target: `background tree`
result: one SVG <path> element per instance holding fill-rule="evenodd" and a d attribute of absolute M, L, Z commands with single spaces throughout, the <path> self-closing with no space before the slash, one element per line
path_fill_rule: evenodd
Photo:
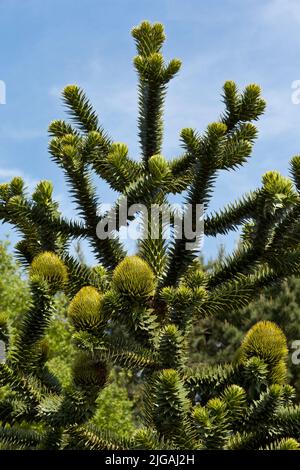
<path fill-rule="evenodd" d="M 224 112 L 217 122 L 209 124 L 202 137 L 194 129 L 182 129 L 183 155 L 168 162 L 161 154 L 163 130 L 163 107 L 167 84 L 179 70 L 181 63 L 177 58 L 165 63 L 161 50 L 165 37 L 162 25 L 144 22 L 132 30 L 138 54 L 134 60 L 139 82 L 139 137 L 141 149 L 141 161 L 130 159 L 127 145 L 115 142 L 105 133 L 85 93 L 73 84 L 64 88 L 63 96 L 74 125 L 63 121 L 53 121 L 50 126 L 50 154 L 64 173 L 80 219 L 69 221 L 59 211 L 58 204 L 53 200 L 51 182 L 41 181 L 30 198 L 20 177 L 0 187 L 0 210 L 2 219 L 14 225 L 22 237 L 16 248 L 19 259 L 29 271 L 31 296 L 30 305 L 17 329 L 9 338 L 7 363 L 0 365 L 0 384 L 8 385 L 13 392 L 1 402 L 0 440 L 6 445 L 19 448 L 56 449 L 68 448 L 111 449 L 221 449 L 258 448 L 295 449 L 299 447 L 299 405 L 293 405 L 294 389 L 286 383 L 288 350 L 285 336 L 274 322 L 262 321 L 253 326 L 243 339 L 233 363 L 224 366 L 188 368 L 188 342 L 192 324 L 200 318 L 209 317 L 224 319 L 252 301 L 263 289 L 299 271 L 300 157 L 293 157 L 291 164 L 292 179 L 285 178 L 276 171 L 266 173 L 259 188 L 215 214 L 208 214 L 208 207 L 218 173 L 223 170 L 234 170 L 248 160 L 257 132 L 254 123 L 266 108 L 258 86 L 251 83 L 240 93 L 233 82 L 226 82 L 223 90 Z M 191 210 L 193 231 L 197 224 L 197 204 L 205 206 L 205 234 L 212 236 L 242 227 L 243 241 L 233 254 L 209 272 L 204 272 L 198 259 L 199 250 L 188 247 L 187 242 L 199 242 L 197 233 L 192 240 L 173 231 L 172 240 L 164 240 L 165 223 L 162 216 L 154 223 L 159 235 L 141 240 L 136 256 L 128 256 L 117 235 L 118 230 L 135 217 L 129 217 L 107 232 L 110 237 L 98 237 L 96 227 L 105 216 L 98 216 L 99 200 L 95 185 L 95 174 L 106 180 L 119 195 L 115 205 L 116 214 L 125 195 L 129 204 L 168 205 L 169 194 L 183 194 Z M 113 366 L 137 372 L 143 385 L 143 426 L 128 438 L 119 439 L 90 424 L 104 395 L 108 377 Z M 73 328 L 73 339 L 76 349 L 70 382 L 65 387 L 49 368 L 44 338 L 57 308 L 56 301 L 61 291 L 68 297 L 68 318 Z M 69 254 L 70 241 L 79 238 L 88 240 L 99 264 L 95 267 L 84 266 Z"/>

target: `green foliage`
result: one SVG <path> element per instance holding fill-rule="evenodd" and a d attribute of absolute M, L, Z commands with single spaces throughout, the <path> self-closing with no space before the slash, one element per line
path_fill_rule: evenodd
<path fill-rule="evenodd" d="M 133 402 L 128 400 L 128 396 L 127 389 L 123 386 L 119 385 L 114 381 L 106 386 L 99 395 L 97 402 L 97 410 L 91 422 L 99 429 L 104 430 L 111 433 L 117 437 L 122 438 L 130 438 L 133 434 L 136 428 L 133 419 Z"/>
<path fill-rule="evenodd" d="M 189 401 L 187 397 L 187 393 L 178 373 L 172 369 L 164 369 L 154 378 L 152 387 L 146 402 L 146 413 L 148 424 L 153 426 L 157 431 L 159 436 L 167 440 L 171 441 L 173 445 L 183 447 L 187 446 L 191 437 L 186 433 L 189 426 L 188 416 L 190 407 Z"/>
<path fill-rule="evenodd" d="M 151 175 L 155 177 L 155 178 L 159 180 L 166 176 L 167 173 L 169 172 L 168 163 L 164 158 L 163 156 L 159 155 L 154 155 L 149 159 L 148 163 L 148 167 Z"/>
<path fill-rule="evenodd" d="M 251 328 L 237 348 L 237 356 L 225 365 L 192 367 L 187 348 L 193 326 L 200 321 L 223 321 L 234 317 L 237 311 L 247 306 L 265 289 L 300 271 L 300 200 L 298 190 L 299 159 L 293 158 L 291 166 L 291 180 L 274 171 L 266 173 L 259 188 L 215 214 L 204 214 L 208 227 L 207 236 L 213 236 L 242 228 L 242 241 L 233 253 L 203 272 L 199 258 L 200 234 L 195 232 L 192 241 L 175 226 L 175 212 L 166 223 L 161 212 L 156 223 L 143 219 L 144 227 L 148 229 L 148 239 L 140 241 L 136 255 L 128 256 L 118 237 L 119 230 L 137 217 L 130 215 L 107 231 L 107 237 L 98 237 L 98 223 L 106 222 L 107 214 L 99 215 L 99 202 L 94 175 L 101 176 L 119 195 L 114 207 L 117 216 L 125 196 L 129 205 L 136 203 L 169 207 L 169 194 L 183 195 L 191 213 L 193 233 L 197 225 L 197 205 L 202 204 L 207 213 L 218 174 L 223 171 L 235 170 L 248 161 L 257 132 L 254 123 L 264 111 L 265 105 L 259 85 L 249 84 L 241 93 L 233 82 L 226 82 L 223 91 L 225 110 L 217 121 L 209 124 L 202 136 L 194 129 L 184 128 L 180 135 L 184 154 L 168 163 L 161 154 L 163 133 L 163 108 L 167 85 L 180 69 L 181 63 L 177 58 L 166 63 L 161 52 L 165 38 L 163 26 L 145 21 L 131 31 L 138 48 L 134 63 L 138 76 L 139 110 L 138 124 L 142 158 L 139 163 L 130 158 L 127 145 L 112 141 L 100 124 L 97 114 L 83 91 L 77 85 L 68 85 L 63 92 L 63 98 L 75 127 L 63 121 L 54 121 L 50 126 L 50 155 L 63 171 L 79 217 L 74 221 L 65 220 L 52 196 L 52 184 L 41 181 L 30 198 L 20 178 L 0 187 L 0 219 L 14 225 L 22 237 L 16 248 L 18 256 L 30 274 L 30 303 L 23 313 L 19 324 L 7 338 L 8 353 L 5 365 L 0 363 L 0 385 L 8 388 L 7 394 L 0 403 L 0 440 L 6 445 L 40 449 L 231 449 L 296 448 L 299 442 L 299 406 L 294 405 L 295 390 L 286 383 L 287 344 L 284 333 L 273 322 L 261 322 Z M 110 401 L 108 378 L 120 369 L 131 373 L 139 385 L 139 398 L 143 405 L 138 411 L 140 429 L 130 435 L 109 432 L 113 426 L 98 430 L 100 408 L 105 397 Z M 50 358 L 46 340 L 50 330 L 54 334 L 60 308 L 59 297 L 69 304 L 67 318 L 75 329 L 66 328 L 61 337 L 72 337 L 72 353 L 65 348 L 70 380 L 60 382 Z M 87 240 L 99 264 L 93 268 L 79 262 L 69 252 L 71 241 Z M 163 238 L 165 228 L 170 228 L 170 241 Z M 157 229 L 158 237 L 153 236 L 152 228 Z M 187 243 L 195 242 L 192 251 Z"/>
<path fill-rule="evenodd" d="M 85 353 L 82 352 L 77 355 L 73 364 L 72 370 L 74 382 L 78 385 L 84 387 L 92 387 L 101 388 L 105 385 L 107 378 L 107 369 L 105 364 L 97 360 L 90 357 Z"/>
<path fill-rule="evenodd" d="M 167 64 L 164 63 L 164 59 L 161 53 L 161 49 L 165 38 L 164 30 L 162 25 L 158 23 L 151 25 L 148 21 L 144 21 L 138 26 L 132 29 L 132 34 L 136 43 L 138 54 L 133 61 L 139 77 L 139 136 L 144 162 L 147 163 L 152 156 L 160 153 L 162 144 L 163 130 L 163 123 L 162 118 L 164 99 L 166 91 L 166 85 L 175 75 L 180 70 L 181 62 L 177 59 L 173 59 Z"/>

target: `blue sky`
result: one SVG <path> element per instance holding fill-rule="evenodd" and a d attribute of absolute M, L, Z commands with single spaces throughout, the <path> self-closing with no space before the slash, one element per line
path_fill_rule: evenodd
<path fill-rule="evenodd" d="M 261 85 L 268 105 L 266 112 L 258 124 L 259 136 L 250 161 L 243 169 L 233 173 L 224 173 L 219 177 L 212 209 L 216 209 L 247 191 L 258 186 L 263 173 L 274 168 L 288 176 L 288 162 L 291 156 L 300 153 L 300 107 L 291 102 L 291 83 L 300 78 L 300 1 L 294 0 L 84 0 L 0 0 L 0 40 L 1 46 L 0 77 L 6 84 L 6 105 L 0 105 L 0 181 L 8 181 L 15 175 L 22 175 L 31 189 L 39 179 L 51 179 L 55 186 L 55 194 L 62 204 L 62 210 L 67 215 L 73 215 L 72 206 L 67 197 L 65 185 L 61 174 L 47 153 L 47 128 L 50 120 L 65 117 L 59 91 L 67 84 L 75 83 L 83 87 L 99 113 L 100 119 L 108 133 L 117 141 L 126 142 L 133 157 L 137 159 L 139 152 L 136 134 L 137 126 L 136 76 L 131 62 L 136 50 L 129 31 L 143 19 L 165 23 L 167 38 L 164 53 L 167 58 L 179 57 L 184 62 L 181 72 L 171 83 L 166 101 L 164 154 L 168 159 L 180 154 L 179 133 L 182 127 L 193 127 L 202 132 L 209 122 L 216 121 L 222 109 L 221 88 L 225 80 L 232 79 L 242 88 L 248 83 L 255 82 Z M 98 187 L 102 202 L 111 202 L 114 196 L 100 180 Z M 204 252 L 211 257 L 221 239 L 205 241 Z M 237 236 L 227 239 L 227 248 L 231 249 Z M 12 232 L 6 226 L 1 233 Z"/>

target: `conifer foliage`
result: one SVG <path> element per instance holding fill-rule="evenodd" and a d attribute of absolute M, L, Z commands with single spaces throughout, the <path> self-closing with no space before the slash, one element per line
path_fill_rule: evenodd
<path fill-rule="evenodd" d="M 0 443 L 7 448 L 39 449 L 298 449 L 300 440 L 300 406 L 294 403 L 294 389 L 286 380 L 288 351 L 285 336 L 275 324 L 269 321 L 261 321 L 248 332 L 230 365 L 188 368 L 188 340 L 193 322 L 200 318 L 211 317 L 222 319 L 246 305 L 264 288 L 300 271 L 299 223 L 300 205 L 300 156 L 291 160 L 291 180 L 272 170 L 263 176 L 261 186 L 216 213 L 209 213 L 209 204 L 218 174 L 223 170 L 235 170 L 248 161 L 257 132 L 254 124 L 266 108 L 258 85 L 250 84 L 240 93 L 233 81 L 226 82 L 223 89 L 224 111 L 217 122 L 209 124 L 203 135 L 188 127 L 181 131 L 182 155 L 169 161 L 162 156 L 163 108 L 168 83 L 179 71 L 181 63 L 177 58 L 166 63 L 161 52 L 165 37 L 163 26 L 145 21 L 131 31 L 138 49 L 134 64 L 138 78 L 138 130 L 141 152 L 139 161 L 131 158 L 126 144 L 115 142 L 105 133 L 93 108 L 83 91 L 75 85 L 68 85 L 62 93 L 72 123 L 59 120 L 50 123 L 50 155 L 64 173 L 71 197 L 78 211 L 78 218 L 68 221 L 59 210 L 50 181 L 41 181 L 30 197 L 20 177 L 0 186 L 0 217 L 16 228 L 20 236 L 16 249 L 17 256 L 28 270 L 31 288 L 31 306 L 24 314 L 21 326 L 16 332 L 1 322 L 0 333 L 6 344 L 6 361 L 0 364 L 0 385 L 8 390 L 0 404 Z M 182 194 L 193 210 L 194 224 L 196 204 L 205 206 L 205 236 L 214 236 L 242 228 L 242 242 L 234 253 L 209 272 L 204 273 L 198 260 L 198 251 L 187 248 L 185 236 L 164 240 L 164 222 L 159 220 L 159 237 L 140 240 L 136 256 L 128 256 L 117 235 L 120 226 L 106 238 L 98 237 L 96 227 L 101 218 L 95 176 L 102 178 L 119 194 L 115 204 L 116 212 L 125 195 L 129 204 L 168 204 L 170 194 Z M 117 439 L 90 424 L 110 370 L 116 366 L 138 372 L 143 384 L 143 418 L 140 426 L 130 439 Z M 77 352 L 73 367 L 73 378 L 68 387 L 63 387 L 47 366 L 48 351 L 45 336 L 55 310 L 53 300 L 58 291 L 64 291 L 69 298 L 68 318 L 74 329 L 73 339 Z M 91 268 L 79 263 L 70 253 L 70 243 L 75 239 L 88 240 L 99 265 Z"/>

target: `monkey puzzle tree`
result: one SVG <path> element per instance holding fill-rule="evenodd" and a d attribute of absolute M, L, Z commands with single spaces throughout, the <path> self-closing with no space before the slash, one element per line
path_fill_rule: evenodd
<path fill-rule="evenodd" d="M 265 105 L 257 85 L 248 85 L 241 94 L 233 82 L 226 82 L 223 91 L 225 110 L 218 122 L 210 124 L 202 137 L 193 129 L 183 129 L 180 136 L 185 153 L 170 162 L 161 155 L 163 129 L 163 107 L 167 84 L 180 69 L 180 61 L 175 59 L 166 64 L 160 51 L 165 38 L 163 25 L 144 22 L 132 30 L 138 53 L 134 61 L 138 76 L 140 161 L 131 159 L 125 144 L 113 142 L 105 133 L 85 93 L 73 84 L 64 88 L 63 98 L 75 125 L 56 120 L 50 124 L 50 154 L 64 173 L 79 216 L 75 221 L 66 220 L 53 199 L 51 182 L 41 181 L 29 198 L 19 177 L 1 187 L 1 219 L 15 226 L 22 238 L 15 247 L 18 257 L 28 269 L 31 285 L 31 308 L 25 313 L 21 327 L 8 338 L 5 324 L 1 325 L 7 348 L 7 359 L 0 367 L 0 383 L 9 386 L 11 391 L 0 404 L 0 441 L 8 447 L 43 449 L 295 449 L 299 447 L 300 407 L 293 404 L 294 390 L 286 381 L 286 362 L 288 351 L 285 336 L 273 322 L 259 322 L 246 335 L 231 365 L 187 368 L 187 346 L 192 324 L 196 319 L 211 316 L 222 319 L 249 303 L 262 289 L 300 271 L 299 224 L 300 157 L 293 157 L 291 164 L 292 181 L 273 171 L 264 175 L 260 187 L 217 213 L 208 215 L 207 211 L 216 178 L 221 170 L 233 170 L 244 164 L 250 155 L 257 132 L 253 123 L 263 113 Z M 147 220 L 148 237 L 139 241 L 136 256 L 127 256 L 117 236 L 121 225 L 133 219 L 132 215 L 104 237 L 97 236 L 96 226 L 107 214 L 99 215 L 94 175 L 100 176 L 120 195 L 115 204 L 115 214 L 126 196 L 128 205 L 139 203 L 147 207 L 168 206 L 168 195 L 182 193 L 191 211 L 192 230 L 197 227 L 197 206 L 203 203 L 205 210 L 205 236 L 215 236 L 242 227 L 242 242 L 238 249 L 211 272 L 204 274 L 198 261 L 199 249 L 187 247 L 188 238 L 185 233 L 180 237 L 174 227 L 175 214 L 170 218 L 172 240 L 164 238 L 165 222 L 161 214 L 156 221 Z M 140 427 L 130 439 L 119 440 L 90 425 L 112 365 L 138 371 L 143 384 L 143 419 Z M 44 337 L 53 313 L 55 295 L 62 290 L 70 298 L 68 318 L 74 328 L 73 340 L 78 350 L 73 366 L 72 383 L 64 388 L 47 368 L 47 352 Z M 81 265 L 70 255 L 69 246 L 73 239 L 87 239 L 99 264 L 91 268 Z M 152 222 L 159 236 L 151 237 Z M 200 234 L 195 233 L 193 242 L 197 242 Z"/>

